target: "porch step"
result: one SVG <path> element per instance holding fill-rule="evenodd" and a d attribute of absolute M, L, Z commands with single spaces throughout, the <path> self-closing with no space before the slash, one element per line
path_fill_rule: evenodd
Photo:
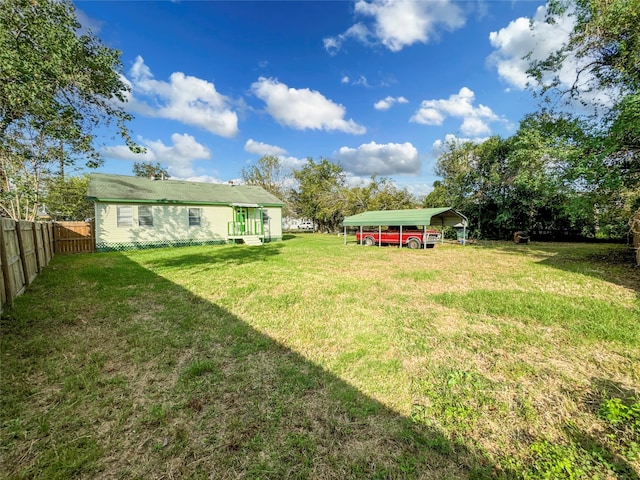
<path fill-rule="evenodd" d="M 245 244 L 251 246 L 260 246 L 263 244 L 262 243 L 261 239 L 257 236 L 244 236 L 243 239 Z"/>

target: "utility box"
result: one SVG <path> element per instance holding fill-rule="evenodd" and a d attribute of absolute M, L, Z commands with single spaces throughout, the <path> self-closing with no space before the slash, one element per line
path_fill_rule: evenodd
<path fill-rule="evenodd" d="M 453 226 L 456 232 L 456 236 L 457 242 L 461 244 L 465 244 L 467 242 L 468 238 L 468 231 L 466 223 L 461 222 Z"/>

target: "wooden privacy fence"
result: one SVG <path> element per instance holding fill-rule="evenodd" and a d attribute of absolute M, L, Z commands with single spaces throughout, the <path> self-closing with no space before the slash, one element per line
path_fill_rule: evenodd
<path fill-rule="evenodd" d="M 6 218 L 0 218 L 0 266 L 2 273 L 0 280 L 0 310 L 4 304 L 11 304 L 14 298 L 24 292 L 43 268 L 49 264 L 54 252 L 54 240 L 52 224 L 48 223 L 21 221 L 16 221 Z"/>
<path fill-rule="evenodd" d="M 15 297 L 23 293 L 36 277 L 49 263 L 55 253 L 82 253 L 95 251 L 95 240 L 92 222 L 39 222 L 17 221 L 7 218 L 0 218 L 0 300 L 0 312 L 4 305 L 10 305 Z"/>
<path fill-rule="evenodd" d="M 65 222 L 58 222 L 54 223 L 55 253 L 91 253 L 95 251 L 95 243 L 94 226 L 93 222 L 78 222 L 69 221 Z"/>

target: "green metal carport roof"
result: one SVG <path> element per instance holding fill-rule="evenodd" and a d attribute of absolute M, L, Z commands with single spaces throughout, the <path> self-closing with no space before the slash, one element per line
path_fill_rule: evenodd
<path fill-rule="evenodd" d="M 461 222 L 468 224 L 467 218 L 463 215 L 450 207 L 415 209 L 397 210 L 370 211 L 347 217 L 343 221 L 343 226 L 378 226 L 382 225 L 389 226 L 453 226 Z"/>

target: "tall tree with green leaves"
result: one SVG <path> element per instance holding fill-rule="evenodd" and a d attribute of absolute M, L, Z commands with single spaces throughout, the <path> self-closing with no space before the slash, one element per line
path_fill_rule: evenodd
<path fill-rule="evenodd" d="M 397 210 L 415 208 L 418 204 L 417 199 L 405 189 L 400 189 L 394 184 L 390 178 L 384 177 L 378 178 L 374 174 L 368 183 L 360 186 L 351 187 L 348 191 L 346 196 L 345 215 L 351 215 L 360 213 L 371 210 Z"/>
<path fill-rule="evenodd" d="M 272 155 L 264 155 L 254 164 L 248 167 L 244 167 L 241 172 L 242 179 L 245 184 L 250 185 L 260 186 L 284 202 L 285 202 L 285 207 L 283 211 L 284 216 L 289 216 L 292 209 L 290 205 L 289 196 L 287 190 L 287 185 L 293 184 L 293 173 L 286 168 L 279 157 Z"/>
<path fill-rule="evenodd" d="M 46 181 L 45 190 L 42 203 L 44 204 L 47 213 L 52 220 L 61 221 L 84 221 L 94 217 L 94 206 L 93 202 L 87 199 L 87 195 L 89 179 L 88 175 L 81 176 L 53 177 Z"/>
<path fill-rule="evenodd" d="M 320 230 L 329 231 L 335 231 L 344 217 L 345 211 L 347 191 L 345 173 L 341 166 L 333 163 L 326 159 L 322 159 L 317 162 L 310 157 L 307 162 L 301 169 L 294 171 L 294 178 L 298 185 L 291 192 L 292 201 L 297 215 L 312 220 Z"/>
<path fill-rule="evenodd" d="M 74 165 L 82 159 L 87 167 L 97 167 L 102 161 L 94 143 L 96 127 L 105 127 L 113 124 L 128 146 L 135 151 L 141 150 L 131 139 L 127 126 L 131 117 L 122 107 L 129 89 L 121 74 L 120 52 L 107 47 L 90 31 L 82 32 L 72 3 L 67 0 L 3 0 L 0 4 L 0 186 L 0 206 L 3 214 L 18 219 L 35 219 L 44 179 L 55 174 L 64 175 L 65 168 Z"/>
<path fill-rule="evenodd" d="M 583 154 L 583 140 L 590 137 L 581 129 L 581 123 L 576 120 L 554 117 L 543 113 L 524 117 L 516 134 L 509 138 L 492 137 L 481 144 L 452 142 L 440 156 L 437 163 L 437 173 L 444 178 L 431 198 L 427 197 L 424 201 L 443 198 L 450 201 L 450 206 L 462 211 L 470 220 L 471 228 L 485 238 L 510 238 L 514 231 L 523 230 L 532 232 L 545 231 L 556 234 L 567 231 L 577 235 L 592 235 L 595 225 L 595 207 L 586 200 L 583 182 L 570 182 L 567 172 L 573 160 Z"/>
<path fill-rule="evenodd" d="M 640 0 L 554 0 L 549 3 L 547 22 L 555 23 L 560 15 L 570 15 L 575 19 L 574 27 L 566 44 L 547 58 L 540 61 L 532 62 L 529 72 L 537 81 L 535 88 L 540 88 L 545 96 L 555 94 L 586 102 L 586 96 L 595 91 L 606 91 L 611 101 L 608 105 L 601 105 L 589 118 L 589 137 L 584 138 L 582 154 L 573 158 L 568 173 L 571 179 L 582 182 L 601 210 L 616 211 L 623 210 L 630 217 L 640 206 Z M 564 86 L 559 74 L 570 61 L 578 65 L 574 81 L 568 87 Z"/>
<path fill-rule="evenodd" d="M 442 180 L 437 180 L 433 182 L 433 187 L 432 191 L 427 194 L 424 198 L 422 204 L 423 208 L 438 208 L 453 205 L 453 200 L 446 187 Z"/>

